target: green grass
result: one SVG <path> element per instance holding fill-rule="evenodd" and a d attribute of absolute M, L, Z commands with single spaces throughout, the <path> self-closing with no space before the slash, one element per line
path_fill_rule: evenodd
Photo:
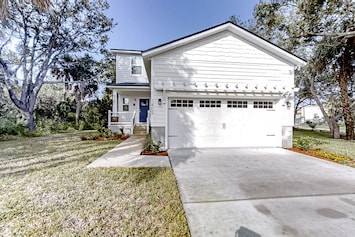
<path fill-rule="evenodd" d="M 341 139 L 332 139 L 330 133 L 331 132 L 323 131 L 316 131 L 306 130 L 296 129 L 294 132 L 294 138 L 307 136 L 315 138 L 320 141 L 322 142 L 322 144 L 317 146 L 317 148 L 321 149 L 327 152 L 340 156 L 348 157 L 354 160 L 355 160 L 355 141 L 348 141 Z"/>
<path fill-rule="evenodd" d="M 88 164 L 118 144 L 118 141 L 81 141 L 80 133 L 52 135 L 47 137 L 25 138 L 17 140 L 0 142 L 0 235 L 9 236 L 190 236 L 189 231 L 172 168 L 104 168 L 86 169 Z"/>

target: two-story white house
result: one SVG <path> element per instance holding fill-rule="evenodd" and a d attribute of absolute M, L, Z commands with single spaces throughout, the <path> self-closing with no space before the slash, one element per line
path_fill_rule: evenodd
<path fill-rule="evenodd" d="M 113 105 L 109 115 L 109 128 L 115 132 L 124 126 L 126 133 L 132 133 L 134 126 L 141 125 L 150 125 L 153 140 L 161 141 L 165 148 L 210 147 L 292 147 L 293 116 L 294 82 L 294 71 L 296 67 L 305 65 L 305 61 L 248 31 L 230 22 L 222 24 L 168 43 L 144 51 L 126 50 L 112 50 L 116 55 L 116 82 L 108 86 L 113 91 Z"/>

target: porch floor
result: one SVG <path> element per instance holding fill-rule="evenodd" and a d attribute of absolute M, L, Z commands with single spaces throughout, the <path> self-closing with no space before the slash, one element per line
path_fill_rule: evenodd
<path fill-rule="evenodd" d="M 132 136 L 118 145 L 107 153 L 102 156 L 87 166 L 87 168 L 106 167 L 171 167 L 170 162 L 168 156 L 156 156 L 140 155 L 145 136 L 137 135 L 132 135 Z"/>

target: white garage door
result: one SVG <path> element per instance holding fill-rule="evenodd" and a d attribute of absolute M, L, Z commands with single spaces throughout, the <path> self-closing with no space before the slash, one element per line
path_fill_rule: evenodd
<path fill-rule="evenodd" d="M 169 100 L 168 123 L 168 144 L 169 148 L 197 147 L 281 147 L 281 128 L 278 117 L 274 109 L 274 102 L 262 100 L 232 100 L 210 99 L 187 99 L 173 98 Z"/>

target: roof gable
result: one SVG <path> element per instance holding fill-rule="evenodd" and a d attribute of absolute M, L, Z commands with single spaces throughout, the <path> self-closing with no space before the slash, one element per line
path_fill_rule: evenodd
<path fill-rule="evenodd" d="M 288 63 L 296 66 L 301 65 L 305 65 L 306 61 L 295 55 L 258 36 L 250 32 L 243 28 L 238 26 L 231 22 L 228 22 L 221 24 L 205 30 L 167 43 L 144 51 L 142 54 L 144 58 L 148 59 L 158 55 L 177 48 L 186 45 L 206 38 L 213 35 L 217 34 L 221 32 L 228 31 L 234 34 L 238 37 L 247 42 L 251 45 L 255 47 L 261 48 L 265 51 L 272 55 L 285 61 Z"/>

